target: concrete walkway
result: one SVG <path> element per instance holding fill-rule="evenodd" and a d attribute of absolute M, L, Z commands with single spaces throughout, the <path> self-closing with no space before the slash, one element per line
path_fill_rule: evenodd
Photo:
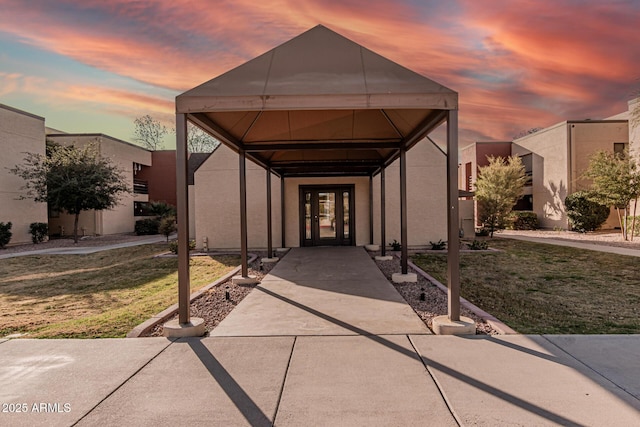
<path fill-rule="evenodd" d="M 510 234 L 496 234 L 497 237 L 526 241 L 537 243 L 549 244 L 582 249 L 630 256 L 640 257 L 640 249 L 627 248 L 596 244 L 590 243 L 586 243 L 548 238 L 541 238 Z"/>
<path fill-rule="evenodd" d="M 149 237 L 141 238 L 134 241 L 109 245 L 83 247 L 81 246 L 52 248 L 37 250 L 11 253 L 9 254 L 0 254 L 0 259 L 5 259 L 24 256 L 37 255 L 75 255 L 90 254 L 102 251 L 149 244 L 157 243 L 166 241 L 166 237 L 161 235 L 155 235 Z"/>
<path fill-rule="evenodd" d="M 468 425 L 573 425 L 618 426 L 640 425 L 640 335 L 618 336 L 497 336 L 447 337 L 430 335 L 382 276 L 362 248 L 314 248 L 292 250 L 214 332 L 229 335 L 173 340 L 159 338 L 80 340 L 0 340 L 0 425 L 21 426 L 155 426 L 182 425 L 205 426 L 299 426 L 422 425 L 445 426 Z"/>
<path fill-rule="evenodd" d="M 380 271 L 365 250 L 359 247 L 316 247 L 312 248 L 292 248 L 251 293 L 212 331 L 212 336 L 354 335 L 429 334 L 431 332 Z"/>

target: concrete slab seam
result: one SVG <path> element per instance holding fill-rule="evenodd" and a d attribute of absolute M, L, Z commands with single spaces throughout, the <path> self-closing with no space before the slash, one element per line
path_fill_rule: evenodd
<path fill-rule="evenodd" d="M 438 380 L 435 375 L 431 370 L 426 362 L 425 358 L 423 358 L 413 341 L 410 335 L 406 335 L 413 349 L 423 365 L 426 371 L 436 386 L 450 413 L 459 427 L 464 426 L 463 422 L 454 409 L 452 403 L 448 398 L 441 383 Z"/>
<path fill-rule="evenodd" d="M 272 418 L 272 425 L 275 425 L 278 412 L 281 402 L 285 387 L 293 355 L 294 350 L 297 342 L 297 336 L 295 336 L 292 345 L 291 350 L 285 371 L 278 397 Z"/>
<path fill-rule="evenodd" d="M 179 309 L 179 304 L 177 303 L 155 315 L 133 328 L 126 336 L 126 338 L 137 338 L 141 335 L 147 332 L 159 324 L 163 323 L 176 314 Z M 190 302 L 192 302 L 210 289 L 228 280 L 240 271 L 241 266 L 237 266 L 228 273 L 197 291 L 190 295 Z M 247 263 L 251 263 L 257 259 L 257 255 L 250 253 L 251 257 Z"/>
<path fill-rule="evenodd" d="M 640 401 L 640 399 L 636 396 L 600 372 L 586 363 L 579 359 L 568 351 L 552 341 L 548 339 L 546 335 L 540 335 L 543 339 L 554 346 L 574 360 L 584 366 L 588 369 L 607 381 L 608 383 L 612 384 L 617 388 L 621 390 L 626 394 L 636 400 Z"/>
<path fill-rule="evenodd" d="M 177 340 L 168 339 L 169 343 L 133 373 L 128 377 L 120 384 L 116 387 L 97 403 L 92 407 L 83 415 L 71 425 L 72 427 L 77 425 L 79 423 L 90 414 L 99 406 L 115 393 L 127 383 L 161 354 L 170 346 Z"/>
<path fill-rule="evenodd" d="M 511 328 L 491 314 L 481 309 L 462 297 L 460 297 L 460 304 L 464 307 L 469 310 L 488 323 L 502 335 L 519 335 L 519 333 Z M 408 265 L 418 273 L 446 294 L 448 293 L 448 288 L 423 270 L 411 261 L 408 261 Z"/>

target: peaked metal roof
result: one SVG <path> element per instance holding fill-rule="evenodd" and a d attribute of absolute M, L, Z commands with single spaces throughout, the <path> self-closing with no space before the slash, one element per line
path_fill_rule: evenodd
<path fill-rule="evenodd" d="M 408 149 L 446 119 L 447 111 L 458 108 L 457 93 L 427 78 L 389 60 L 320 25 L 237 67 L 176 97 L 176 113 L 186 113 L 188 119 L 206 130 L 236 151 L 244 151 L 250 159 L 283 175 L 370 175 L 395 159 L 401 147 Z"/>

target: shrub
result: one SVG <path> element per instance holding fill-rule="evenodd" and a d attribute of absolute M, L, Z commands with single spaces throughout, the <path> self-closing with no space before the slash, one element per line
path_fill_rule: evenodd
<path fill-rule="evenodd" d="M 10 230 L 12 227 L 12 223 L 10 222 L 5 223 L 1 222 L 0 222 L 0 248 L 4 248 L 10 241 L 11 239 L 12 233 Z"/>
<path fill-rule="evenodd" d="M 401 243 L 394 239 L 392 243 L 389 244 L 390 247 L 391 245 L 392 250 L 397 251 L 401 250 Z"/>
<path fill-rule="evenodd" d="M 537 213 L 530 211 L 512 211 L 508 219 L 508 228 L 514 230 L 534 230 L 539 228 Z"/>
<path fill-rule="evenodd" d="M 159 232 L 165 236 L 168 243 L 169 239 L 169 236 L 177 230 L 175 217 L 171 216 L 166 216 L 168 217 L 163 217 L 160 221 L 159 228 Z"/>
<path fill-rule="evenodd" d="M 139 220 L 135 222 L 135 233 L 138 235 L 151 235 L 158 234 L 159 232 L 160 221 L 158 219 L 150 218 Z"/>
<path fill-rule="evenodd" d="M 574 231 L 582 232 L 593 231 L 599 229 L 609 216 L 610 211 L 609 207 L 590 200 L 588 192 L 580 191 L 569 195 L 565 199 L 565 203 L 566 213 L 569 220 Z"/>
<path fill-rule="evenodd" d="M 178 241 L 176 240 L 172 240 L 169 244 L 169 249 L 173 254 L 177 254 L 178 252 Z M 189 250 L 194 250 L 196 245 L 196 244 L 195 240 L 190 240 L 189 243 Z"/>
<path fill-rule="evenodd" d="M 40 222 L 35 222 L 30 224 L 29 228 L 32 238 L 32 243 L 37 244 L 43 242 L 48 235 L 48 224 Z"/>
<path fill-rule="evenodd" d="M 440 239 L 438 242 L 434 242 L 430 241 L 432 251 L 433 250 L 444 250 L 446 247 L 446 242 L 445 242 Z"/>
<path fill-rule="evenodd" d="M 487 250 L 488 248 L 488 242 L 484 241 L 477 240 L 473 240 L 472 242 L 468 244 L 469 249 L 472 250 Z"/>
<path fill-rule="evenodd" d="M 170 217 L 174 217 L 175 219 L 176 213 L 176 208 L 172 205 L 165 202 L 150 202 L 150 209 L 153 214 L 161 218 Z"/>
<path fill-rule="evenodd" d="M 483 227 L 483 228 L 478 229 L 475 233 L 476 236 L 482 237 L 486 237 L 490 235 L 490 231 L 486 228 Z"/>

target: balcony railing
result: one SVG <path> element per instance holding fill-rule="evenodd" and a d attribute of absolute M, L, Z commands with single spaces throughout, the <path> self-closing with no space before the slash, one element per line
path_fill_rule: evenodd
<path fill-rule="evenodd" d="M 133 188 L 134 192 L 134 194 L 148 194 L 148 183 L 147 181 L 139 180 L 134 180 Z"/>

